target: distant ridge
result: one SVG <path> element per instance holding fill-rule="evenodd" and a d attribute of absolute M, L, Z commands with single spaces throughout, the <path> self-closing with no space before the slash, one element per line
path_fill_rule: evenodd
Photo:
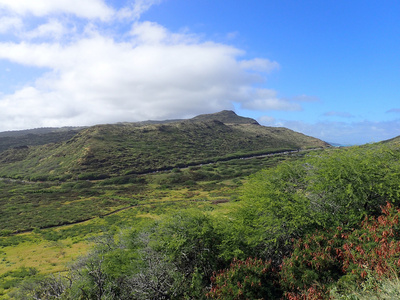
<path fill-rule="evenodd" d="M 395 137 L 391 139 L 385 140 L 380 143 L 398 144 L 396 145 L 400 144 L 400 136 L 396 136 L 398 137 Z"/>
<path fill-rule="evenodd" d="M 0 132 L 0 152 L 16 147 L 44 145 L 51 143 L 57 143 L 69 140 L 71 138 L 80 131 L 88 127 L 86 126 L 71 126 L 67 127 L 48 127 L 31 129 Z M 220 112 L 212 114 L 205 114 L 197 116 L 191 119 L 154 120 L 135 122 L 121 122 L 116 125 L 128 125 L 138 127 L 153 125 L 167 124 L 181 122 L 205 122 L 214 120 L 229 124 L 252 124 L 259 125 L 257 121 L 253 119 L 239 116 L 234 112 L 230 110 L 225 110 Z"/>
<path fill-rule="evenodd" d="M 64 132 L 50 132 L 42 135 L 23 135 L 25 144 L 15 146 L 0 153 L 0 177 L 20 178 L 34 180 L 98 179 L 131 174 L 140 174 L 148 172 L 249 156 L 291 150 L 329 147 L 330 145 L 318 139 L 295 132 L 286 128 L 262 126 L 252 119 L 239 116 L 232 111 L 223 111 L 218 113 L 201 115 L 187 120 L 154 121 L 144 122 L 97 125 L 77 130 L 72 130 Z M 49 143 L 33 146 L 29 138 L 37 142 L 45 142 L 44 138 L 53 137 L 54 134 L 61 134 L 58 141 L 53 140 Z M 8 137 L 2 137 L 0 142 Z M 72 136 L 67 139 L 67 134 Z"/>
<path fill-rule="evenodd" d="M 218 113 L 210 114 L 205 114 L 197 116 L 189 120 L 191 121 L 206 122 L 204 121 L 216 120 L 221 122 L 225 124 L 248 124 L 259 125 L 259 123 L 255 120 L 250 118 L 238 116 L 236 113 L 230 110 L 225 110 Z"/>
<path fill-rule="evenodd" d="M 4 151 L 8 149 L 16 147 L 29 146 L 34 146 L 60 142 L 69 140 L 71 138 L 81 130 L 87 127 L 70 127 L 52 128 L 38 128 L 25 130 L 11 131 L 0 132 L 0 152 Z"/>
<path fill-rule="evenodd" d="M 46 127 L 30 129 L 21 130 L 17 130 L 0 132 L 0 138 L 5 137 L 12 137 L 28 135 L 36 135 L 34 134 L 41 135 L 51 133 L 55 133 L 73 131 L 79 131 L 82 129 L 87 128 L 87 126 L 69 126 L 65 127 Z"/>
<path fill-rule="evenodd" d="M 182 119 L 160 120 L 162 121 L 156 120 L 151 120 L 136 122 L 121 122 L 116 124 L 136 126 L 156 125 L 161 124 L 166 124 L 182 122 L 197 122 L 218 121 L 227 124 L 234 124 L 232 123 L 241 124 L 252 124 L 259 125 L 259 123 L 255 120 L 247 117 L 243 117 L 239 116 L 234 112 L 230 110 L 224 110 L 217 113 L 208 114 L 204 114 L 196 116 L 190 119 Z"/>

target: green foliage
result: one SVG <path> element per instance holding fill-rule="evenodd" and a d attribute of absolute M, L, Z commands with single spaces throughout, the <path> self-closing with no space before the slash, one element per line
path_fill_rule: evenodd
<path fill-rule="evenodd" d="M 9 236 L 14 232 L 11 230 L 7 229 L 3 229 L 1 230 L 0 231 L 0 236 L 4 237 L 5 236 Z"/>
<path fill-rule="evenodd" d="M 314 138 L 308 137 L 284 128 L 271 128 L 258 125 L 255 121 L 243 123 L 239 116 L 234 117 L 228 124 L 217 120 L 222 117 L 217 115 L 192 121 L 180 122 L 173 122 L 166 124 L 134 124 L 98 125 L 83 129 L 69 140 L 59 143 L 8 150 L 0 153 L 0 177 L 29 179 L 33 181 L 78 179 L 85 180 L 98 180 L 116 176 L 138 174 L 172 169 L 228 160 L 262 154 L 299 149 L 328 147 L 326 143 Z"/>
<path fill-rule="evenodd" d="M 337 289 L 333 288 L 330 293 L 331 299 L 344 300 L 385 300 L 400 299 L 400 281 L 398 277 L 382 278 L 376 278 L 373 274 L 368 274 L 365 282 L 364 282 L 359 286 L 352 286 L 351 291 L 350 289 L 344 292 L 339 292 Z"/>
<path fill-rule="evenodd" d="M 24 278 L 27 278 L 33 276 L 37 274 L 37 270 L 34 268 L 29 268 L 24 267 L 11 271 L 6 272 L 1 275 L 0 276 L 0 289 L 10 289 L 17 286 L 22 282 Z"/>
<path fill-rule="evenodd" d="M 218 229 L 213 218 L 198 210 L 187 210 L 166 217 L 156 224 L 156 228 L 152 236 L 154 240 L 153 246 L 156 250 L 166 254 L 169 260 L 173 262 L 179 271 L 185 274 L 192 274 L 197 270 L 207 282 L 211 276 L 213 270 L 220 268 L 224 264 L 224 260 L 219 258 L 220 250 L 219 246 L 223 238 L 222 233 Z"/>
<path fill-rule="evenodd" d="M 187 297 L 205 298 L 205 288 L 210 284 L 210 280 L 213 270 L 227 266 L 225 261 L 219 257 L 219 246 L 221 242 L 222 234 L 218 229 L 214 218 L 199 210 L 188 210 L 165 216 L 152 224 L 146 223 L 136 223 L 134 228 L 122 231 L 116 227 L 109 233 L 100 238 L 94 237 L 95 246 L 91 253 L 76 262 L 67 276 L 72 284 L 67 288 L 63 281 L 57 282 L 50 278 L 45 278 L 34 286 L 28 282 L 24 287 L 24 294 L 47 295 L 49 286 L 60 283 L 64 288 L 59 294 L 61 298 L 70 295 L 76 299 L 161 299 L 167 298 L 180 299 Z M 48 230 L 36 230 L 36 234 L 40 234 L 47 239 L 57 239 L 64 233 Z"/>
<path fill-rule="evenodd" d="M 343 244 L 342 232 L 329 232 L 319 231 L 308 235 L 303 239 L 297 240 L 294 246 L 294 249 L 290 257 L 284 259 L 282 264 L 280 273 L 282 286 L 285 291 L 295 292 L 299 290 L 305 291 L 311 287 L 317 282 L 321 285 L 327 285 L 332 284 L 345 274 L 342 268 L 342 263 L 338 256 L 338 252 Z"/>
<path fill-rule="evenodd" d="M 207 294 L 207 298 L 216 299 L 277 299 L 281 294 L 280 290 L 276 287 L 277 283 L 276 273 L 271 266 L 271 262 L 265 262 L 260 259 L 249 258 L 244 261 L 234 259 L 229 268 L 213 274 L 211 280 L 213 284 L 211 290 Z"/>
<path fill-rule="evenodd" d="M 25 149 L 29 146 L 37 145 L 41 145 L 60 142 L 68 140 L 78 133 L 81 128 L 74 127 L 65 128 L 41 128 L 29 130 L 25 130 L 9 132 L 0 132 L 0 152 L 13 148 Z"/>
<path fill-rule="evenodd" d="M 293 297 L 297 297 L 311 288 L 315 288 L 316 282 L 327 299 L 329 294 L 327 287 L 335 286 L 337 290 L 342 291 L 351 290 L 365 283 L 365 280 L 397 277 L 399 273 L 400 259 L 400 227 L 399 223 L 400 211 L 387 204 L 382 210 L 382 215 L 376 218 L 372 217 L 366 218 L 362 223 L 360 228 L 351 231 L 347 231 L 340 227 L 331 231 L 320 231 L 308 235 L 303 239 L 298 240 L 294 246 L 294 250 L 290 257 L 284 259 L 280 274 L 282 287 Z"/>
<path fill-rule="evenodd" d="M 262 171 L 251 177 L 249 182 L 244 185 L 243 190 L 242 202 L 243 208 L 239 210 L 236 217 L 243 221 L 244 230 L 250 232 L 249 244 L 254 247 L 261 241 L 267 245 L 278 246 L 282 249 L 286 243 L 290 241 L 290 238 L 310 227 L 315 221 L 315 213 L 309 209 L 310 205 L 310 201 L 303 193 L 299 192 L 305 189 L 305 177 L 306 173 L 301 164 L 281 164 L 275 168 Z"/>
<path fill-rule="evenodd" d="M 378 214 L 380 206 L 388 200 L 398 204 L 400 199 L 400 190 L 397 178 L 400 173 L 400 152 L 395 149 L 373 146 L 355 147 L 347 149 L 329 150 L 316 155 L 307 157 L 303 160 L 280 164 L 275 168 L 268 169 L 251 176 L 249 182 L 243 186 L 242 195 L 242 207 L 235 216 L 242 221 L 241 234 L 248 233 L 247 243 L 252 247 L 264 248 L 265 252 L 260 252 L 253 254 L 258 256 L 262 255 L 271 257 L 271 249 L 275 249 L 275 253 L 281 258 L 290 252 L 290 239 L 299 237 L 318 228 L 332 228 L 338 226 L 349 228 L 356 226 L 367 214 Z"/>
<path fill-rule="evenodd" d="M 57 184 L 37 183 L 23 183 L 13 182 L 3 183 L 0 195 L 0 210 L 3 212 L 0 215 L 0 236 L 8 235 L 11 233 L 19 232 L 36 228 L 46 228 L 66 224 L 70 224 L 78 221 L 87 220 L 106 214 L 114 210 L 131 204 L 131 199 L 133 192 L 140 193 L 146 186 L 139 184 L 134 184 L 116 189 L 115 193 L 120 192 L 119 197 L 112 197 L 111 200 L 105 194 L 107 190 L 104 186 L 87 181 L 80 181 Z M 120 197 L 124 195 L 130 196 L 128 197 Z"/>
<path fill-rule="evenodd" d="M 72 279 L 70 278 L 59 275 L 57 276 L 52 275 L 47 277 L 39 276 L 25 281 L 20 285 L 19 289 L 9 294 L 14 299 L 22 299 L 27 300 L 44 299 L 49 300 L 62 299 L 66 300 L 73 299 L 69 294 L 69 290 L 68 290 L 71 285 Z"/>
<path fill-rule="evenodd" d="M 398 149 L 375 145 L 356 147 L 327 152 L 326 155 L 313 157 L 307 161 L 310 169 L 308 173 L 308 185 L 307 192 L 312 193 L 309 197 L 315 205 L 320 205 L 321 209 L 332 215 L 341 222 L 350 226 L 361 221 L 365 215 L 372 214 L 380 214 L 380 205 L 384 205 L 388 201 L 399 203 L 400 195 L 400 191 L 398 181 L 398 177 L 400 173 L 400 162 L 399 164 L 400 152 Z M 334 226 L 338 223 L 331 222 Z"/>
<path fill-rule="evenodd" d="M 145 175 L 127 175 L 132 169 L 121 172 L 115 168 L 121 175 L 97 181 L 84 181 L 57 183 L 0 182 L 1 225 L 5 236 L 0 237 L 0 243 L 17 243 L 27 237 L 23 235 L 9 235 L 11 230 L 22 228 L 36 228 L 32 236 L 54 241 L 69 237 L 80 238 L 84 235 L 109 230 L 109 234 L 93 240 L 95 246 L 89 254 L 76 262 L 65 281 L 45 279 L 42 291 L 48 286 L 67 283 L 61 297 L 76 299 L 203 299 L 209 291 L 209 297 L 240 298 L 240 292 L 250 299 L 285 297 L 290 300 L 327 298 L 332 287 L 340 294 L 363 284 L 372 289 L 380 279 L 398 270 L 400 247 L 398 211 L 388 206 L 381 217 L 379 206 L 389 201 L 396 208 L 399 204 L 399 150 L 388 146 L 369 145 L 361 147 L 295 154 L 289 159 L 277 156 L 253 159 L 239 159 Z M 103 216 L 94 223 L 59 229 L 42 228 L 64 222 L 74 222 L 96 216 Z M 176 124 L 147 130 L 156 130 L 159 138 L 169 131 L 175 134 L 182 129 Z M 96 135 L 96 143 L 106 140 L 122 142 L 117 135 L 107 135 L 107 130 L 104 136 Z M 144 225 L 138 223 L 139 215 L 155 218 Z M 82 174 L 97 176 L 104 173 L 85 169 Z M 247 178 L 241 177 L 265 167 L 270 168 Z M 239 186 L 242 191 L 238 198 L 235 189 Z M 33 208 L 37 217 L 29 220 Z M 297 161 L 298 155 L 305 155 L 304 159 Z M 258 261 L 248 257 L 262 257 Z M 232 200 L 230 204 L 220 204 Z"/>

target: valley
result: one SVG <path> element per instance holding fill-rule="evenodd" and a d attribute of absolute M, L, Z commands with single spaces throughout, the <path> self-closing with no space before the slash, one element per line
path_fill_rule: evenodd
<path fill-rule="evenodd" d="M 93 244 L 95 237 L 114 228 L 128 228 L 138 223 L 146 223 L 164 214 L 192 208 L 218 213 L 230 210 L 231 203 L 237 202 L 237 190 L 247 176 L 261 169 L 304 154 L 295 152 L 286 154 L 276 154 L 267 156 L 233 160 L 205 165 L 141 175 L 132 175 L 92 181 L 72 181 L 63 183 L 51 182 L 25 182 L 21 180 L 7 179 L 0 181 L 1 192 L 0 201 L 2 214 L 0 214 L 0 294 L 6 295 L 21 283 L 25 277 L 19 277 L 21 270 L 28 270 L 25 275 L 29 277 L 33 274 L 49 274 L 67 271 L 70 263 L 85 255 Z"/>
<path fill-rule="evenodd" d="M 320 299 L 328 299 L 334 290 L 339 295 L 349 294 L 363 282 L 362 264 L 357 261 L 348 261 L 346 255 L 333 255 L 349 248 L 347 239 L 365 229 L 375 218 L 397 213 L 388 206 L 400 207 L 398 176 L 400 171 L 398 138 L 383 142 L 355 147 L 335 148 L 324 142 L 283 128 L 269 128 L 229 111 L 199 116 L 189 120 L 156 121 L 102 125 L 79 129 L 68 139 L 42 144 L 13 146 L 16 140 L 0 153 L 0 299 L 162 299 L 168 296 L 172 299 L 230 299 L 244 291 L 254 300 L 267 295 L 272 299 L 313 299 L 314 295 L 325 295 Z M 354 240 L 352 245 L 364 253 L 375 253 L 377 245 L 358 245 Z M 387 249 L 400 243 L 397 234 L 389 235 Z M 399 253 L 391 251 L 385 262 L 391 268 Z M 335 239 L 328 235 L 337 230 L 342 239 Z M 245 285 L 246 274 L 251 274 L 252 284 Z M 346 268 L 351 268 L 356 275 L 350 278 Z M 235 269 L 240 266 L 246 266 L 241 272 Z M 396 226 L 387 230 L 397 232 Z M 309 260 L 299 263 L 300 257 Z M 307 252 L 310 246 L 315 252 Z M 327 264 L 322 270 L 319 264 Z"/>

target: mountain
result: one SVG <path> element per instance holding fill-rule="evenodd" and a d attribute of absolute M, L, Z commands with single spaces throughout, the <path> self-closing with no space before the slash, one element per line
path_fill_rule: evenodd
<path fill-rule="evenodd" d="M 45 145 L 45 144 L 62 142 L 71 139 L 73 136 L 86 127 L 64 127 L 58 128 L 49 127 L 45 128 L 39 128 L 24 130 L 0 132 L 0 152 L 4 151 L 8 149 L 29 146 Z M 133 123 L 123 122 L 118 124 L 140 127 L 150 125 L 164 124 L 187 121 L 194 122 L 198 122 L 210 120 L 218 120 L 225 123 L 250 123 L 259 124 L 254 120 L 249 118 L 237 116 L 233 111 L 224 111 L 214 114 L 209 114 L 201 115 L 189 120 L 178 119 L 172 120 L 164 120 L 160 121 L 156 120 L 151 120 Z"/>
<path fill-rule="evenodd" d="M 385 144 L 387 143 L 390 144 L 400 145 L 400 136 L 397 136 L 397 137 L 387 140 L 380 142 Z"/>
<path fill-rule="evenodd" d="M 259 125 L 259 123 L 253 119 L 245 117 L 238 116 L 235 112 L 226 110 L 225 110 L 218 113 L 210 114 L 205 114 L 197 116 L 189 120 L 189 121 L 194 122 L 205 122 L 215 120 L 219 121 L 226 124 L 248 124 Z"/>
<path fill-rule="evenodd" d="M 321 140 L 304 135 L 285 128 L 267 127 L 259 125 L 255 120 L 238 116 L 233 111 L 223 111 L 215 114 L 201 115 L 188 120 L 156 121 L 133 123 L 124 123 L 92 126 L 81 130 L 68 140 L 37 146 L 25 146 L 9 149 L 0 153 L 0 176 L 36 180 L 98 179 L 114 176 L 142 173 L 235 158 L 280 151 L 313 148 L 322 148 L 330 146 Z"/>
<path fill-rule="evenodd" d="M 4 151 L 11 148 L 18 147 L 41 145 L 66 141 L 73 137 L 77 133 L 85 127 L 63 127 L 61 128 L 41 128 L 25 130 L 0 132 L 0 152 Z"/>

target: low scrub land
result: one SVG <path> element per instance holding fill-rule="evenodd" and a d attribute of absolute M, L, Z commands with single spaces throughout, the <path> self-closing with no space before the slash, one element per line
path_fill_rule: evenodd
<path fill-rule="evenodd" d="M 241 158 L 235 158 L 238 152 L 218 153 L 211 160 L 193 158 L 184 164 L 156 164 L 149 170 L 140 172 L 131 164 L 127 173 L 117 163 L 115 169 L 107 162 L 91 161 L 84 173 L 63 177 L 74 168 L 54 167 L 53 178 L 48 177 L 38 180 L 25 173 L 10 173 L 1 181 L 0 216 L 0 296 L 4 299 L 324 299 L 399 299 L 400 251 L 400 149 L 396 138 L 385 143 L 345 148 L 321 147 L 317 150 L 297 151 L 259 156 L 261 150 L 254 148 Z M 4 175 L 10 164 L 41 167 L 40 159 L 33 165 L 32 150 L 20 159 L 13 149 L 2 154 Z M 66 147 L 83 136 L 84 130 L 69 141 L 46 146 L 53 149 Z M 228 125 L 225 118 L 214 126 L 260 126 L 243 119 L 244 124 Z M 167 123 L 162 131 L 180 130 L 177 123 Z M 93 164 L 99 167 L 92 178 L 79 178 L 84 174 L 90 174 Z M 204 140 L 206 152 L 218 147 Z M 194 126 L 205 126 L 203 115 Z M 117 136 L 106 136 L 108 143 Z M 98 159 L 98 151 L 93 151 L 94 159 Z M 78 147 L 74 153 L 85 150 Z M 214 159 L 220 156 L 229 159 Z M 108 176 L 99 177 L 100 172 Z"/>

